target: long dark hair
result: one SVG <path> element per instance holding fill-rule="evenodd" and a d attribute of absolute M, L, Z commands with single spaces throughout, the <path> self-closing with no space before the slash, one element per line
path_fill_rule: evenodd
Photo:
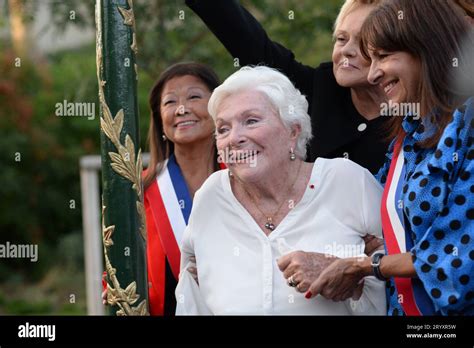
<path fill-rule="evenodd" d="M 472 83 L 466 83 L 461 87 L 455 80 L 462 76 L 472 76 L 472 59 L 468 51 L 473 45 L 472 29 L 459 7 L 450 1 L 444 0 L 391 0 L 385 2 L 369 14 L 361 29 L 361 51 L 364 56 L 369 59 L 369 48 L 381 49 L 389 52 L 400 51 L 408 52 L 419 60 L 421 65 L 421 77 L 418 89 L 421 107 L 426 112 L 436 111 L 432 121 L 436 129 L 431 137 L 418 145 L 423 148 L 431 148 L 437 144 L 445 128 L 452 118 L 453 111 L 473 93 Z M 403 117 L 393 117 L 388 126 L 391 139 L 399 135 L 402 129 Z"/>
<path fill-rule="evenodd" d="M 163 72 L 155 83 L 151 91 L 149 98 L 149 103 L 151 111 L 150 123 L 148 135 L 148 140 L 150 155 L 150 160 L 147 172 L 143 180 L 145 189 L 151 184 L 161 170 L 164 162 L 167 159 L 174 153 L 174 145 L 170 140 L 165 141 L 162 137 L 163 133 L 163 125 L 161 117 L 160 109 L 162 92 L 167 81 L 173 78 L 189 75 L 199 78 L 208 88 L 211 93 L 220 83 L 217 74 L 208 66 L 200 63 L 192 62 L 176 63 L 169 67 Z"/>

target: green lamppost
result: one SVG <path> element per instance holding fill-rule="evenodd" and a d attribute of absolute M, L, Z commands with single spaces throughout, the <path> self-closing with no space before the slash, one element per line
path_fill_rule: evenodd
<path fill-rule="evenodd" d="M 148 315 L 148 296 L 146 258 L 146 228 L 141 177 L 142 166 L 141 151 L 139 147 L 139 137 L 137 91 L 137 71 L 135 62 L 137 50 L 135 31 L 135 24 L 132 0 L 96 0 L 96 17 L 97 35 L 96 40 L 97 70 L 101 116 L 100 120 L 103 194 L 102 199 L 102 228 L 108 287 L 107 298 L 111 315 Z"/>

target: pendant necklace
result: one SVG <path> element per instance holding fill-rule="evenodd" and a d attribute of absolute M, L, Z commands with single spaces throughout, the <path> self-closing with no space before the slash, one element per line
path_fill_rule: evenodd
<path fill-rule="evenodd" d="M 258 204 L 255 200 L 253 196 L 249 193 L 245 187 L 244 183 L 239 179 L 238 179 L 241 183 L 244 190 L 247 195 L 251 200 L 260 213 L 266 218 L 266 222 L 264 225 L 265 229 L 269 230 L 270 231 L 274 231 L 276 227 L 274 223 L 273 224 L 273 219 L 280 211 L 283 205 L 286 200 L 283 200 L 279 205 L 277 209 L 274 213 L 270 215 L 265 213 L 260 209 Z M 301 161 L 296 175 L 292 185 L 289 188 L 287 196 L 289 196 L 295 185 L 299 175 L 302 165 L 303 161 Z M 231 178 L 235 177 L 236 176 L 232 175 Z"/>

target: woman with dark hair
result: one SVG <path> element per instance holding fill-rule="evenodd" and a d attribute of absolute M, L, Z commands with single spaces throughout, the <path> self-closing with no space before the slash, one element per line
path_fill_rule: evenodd
<path fill-rule="evenodd" d="M 437 1 L 435 6 L 430 0 L 392 0 L 386 2 L 369 16 L 361 30 L 362 50 L 372 61 L 368 78 L 370 82 L 383 88 L 392 107 L 391 111 L 399 111 L 401 106 L 419 106 L 391 120 L 391 136 L 393 140 L 384 166 L 377 176 L 381 184 L 385 186 L 381 209 L 381 215 L 387 256 L 377 255 L 363 260 L 349 259 L 338 260 L 331 264 L 310 287 L 311 296 L 319 294 L 330 299 L 337 298 L 338 294 L 356 286 L 361 278 L 368 275 L 387 280 L 390 315 L 474 315 L 474 251 L 473 247 L 474 231 L 474 147 L 474 92 L 472 76 L 472 55 L 469 51 L 474 45 L 472 28 L 459 8 L 449 1 Z M 469 81 L 456 81 L 467 76 Z"/>
<path fill-rule="evenodd" d="M 200 63 L 180 63 L 171 66 L 163 72 L 152 89 L 149 99 L 151 114 L 148 138 L 150 149 L 150 164 L 144 176 L 144 197 L 147 225 L 147 249 L 150 313 L 154 315 L 174 315 L 176 306 L 174 293 L 180 269 L 180 251 L 181 239 L 191 211 L 194 195 L 209 175 L 219 169 L 214 137 L 215 125 L 206 108 L 212 91 L 220 84 L 216 73 L 210 68 Z"/>
<path fill-rule="evenodd" d="M 176 63 L 164 71 L 156 82 L 151 91 L 149 99 L 151 114 L 148 138 L 150 149 L 150 158 L 149 169 L 144 178 L 145 189 L 152 183 L 163 167 L 164 162 L 173 154 L 178 157 L 187 156 L 188 162 L 194 150 L 198 156 L 194 162 L 202 163 L 202 151 L 197 151 L 195 142 L 188 140 L 195 140 L 196 131 L 200 131 L 204 127 L 208 132 L 212 127 L 211 136 L 206 136 L 202 145 L 207 148 L 212 156 L 208 161 L 216 168 L 216 159 L 215 142 L 213 136 L 214 126 L 212 118 L 207 119 L 207 101 L 211 93 L 220 83 L 216 73 L 208 66 L 198 63 Z M 180 101 L 176 92 L 189 90 L 187 99 L 197 101 L 199 108 L 199 113 L 204 113 L 206 117 L 204 124 L 195 123 L 200 127 L 170 127 L 163 118 L 169 116 L 172 120 L 175 111 L 176 117 L 188 115 L 188 111 Z M 197 138 L 201 138 L 202 134 L 198 133 Z M 177 136 L 178 144 L 173 141 Z M 185 144 L 181 144 L 180 140 L 184 140 Z M 204 99 L 206 104 L 199 102 Z M 186 151 L 182 151 L 184 146 Z"/>
<path fill-rule="evenodd" d="M 188 222 L 194 195 L 209 175 L 220 169 L 217 159 L 214 134 L 215 128 L 214 123 L 208 112 L 207 106 L 211 93 L 219 84 L 219 80 L 215 72 L 208 66 L 198 63 L 176 63 L 163 72 L 152 88 L 149 99 L 151 114 L 148 138 L 150 155 L 149 165 L 143 176 L 147 231 L 147 264 L 148 272 L 150 315 L 175 315 L 176 302 L 174 294 L 180 268 L 180 248 L 183 232 Z M 196 276 L 195 270 L 187 268 Z"/>

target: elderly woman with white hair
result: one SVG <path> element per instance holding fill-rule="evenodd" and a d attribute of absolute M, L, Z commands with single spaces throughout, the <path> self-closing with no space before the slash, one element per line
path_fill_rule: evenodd
<path fill-rule="evenodd" d="M 372 214 L 379 209 L 382 190 L 369 171 L 348 160 L 319 158 L 313 163 L 305 162 L 307 144 L 312 135 L 307 101 L 286 76 L 269 67 L 242 67 L 214 91 L 210 99 L 208 109 L 216 124 L 216 144 L 222 160 L 229 168 L 211 175 L 196 194 L 193 208 L 182 244 L 181 272 L 176 294 L 178 315 L 216 314 L 343 315 L 357 314 L 368 315 L 385 315 L 386 311 L 384 284 L 373 277 L 366 277 L 349 300 L 334 302 L 321 297 L 308 301 L 298 287 L 298 275 L 281 272 L 277 260 L 294 250 L 323 254 L 330 258 L 357 256 L 363 254 L 364 247 L 363 236 L 371 234 L 381 238 L 381 224 L 379 214 Z M 199 285 L 187 270 L 191 257 L 195 257 Z"/>

